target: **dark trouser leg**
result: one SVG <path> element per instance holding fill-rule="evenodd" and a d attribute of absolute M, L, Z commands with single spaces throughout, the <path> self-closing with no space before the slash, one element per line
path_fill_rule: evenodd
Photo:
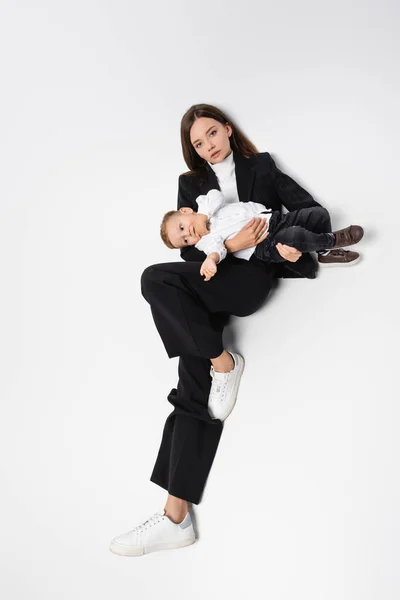
<path fill-rule="evenodd" d="M 254 313 L 264 302 L 271 288 L 272 274 L 258 261 L 243 261 L 234 259 L 221 262 L 215 277 L 206 283 L 200 275 L 200 263 L 186 262 L 161 264 L 148 267 L 142 275 L 142 293 L 150 305 L 155 322 L 169 356 L 180 356 L 179 367 L 179 381 L 176 389 L 172 389 L 167 399 L 175 408 L 167 419 L 157 459 L 150 480 L 177 496 L 198 505 L 218 446 L 223 424 L 218 420 L 212 420 L 207 411 L 209 393 L 211 384 L 209 359 L 218 356 L 223 351 L 222 336 L 224 323 L 222 312 L 242 316 Z"/>
<path fill-rule="evenodd" d="M 200 274 L 201 263 L 193 262 L 163 263 L 147 267 L 142 275 L 141 281 L 142 295 L 149 302 L 154 320 L 169 357 L 181 356 L 187 354 L 209 358 L 215 358 L 223 352 L 221 327 L 215 325 L 215 314 L 226 313 L 238 316 L 244 316 L 254 313 L 264 301 L 270 291 L 271 283 L 271 275 L 263 266 L 252 261 L 237 260 L 233 258 L 221 262 L 218 266 L 218 273 L 207 283 Z"/>
<path fill-rule="evenodd" d="M 186 500 L 195 504 L 199 503 L 216 453 L 222 432 L 223 425 L 220 420 L 211 420 L 207 408 L 211 382 L 210 373 L 210 360 L 187 355 L 179 358 L 179 381 L 176 389 L 172 389 L 167 400 L 174 406 L 174 410 L 167 418 L 164 428 L 161 444 L 150 480 L 165 489 L 172 495 Z"/>
<path fill-rule="evenodd" d="M 322 207 L 313 207 L 291 212 L 284 216 L 282 225 L 274 236 L 275 243 L 282 243 L 296 248 L 302 252 L 310 252 L 332 247 L 334 242 L 334 238 L 327 234 L 332 232 L 330 218 L 328 211 Z"/>
<path fill-rule="evenodd" d="M 302 252 L 306 252 L 319 251 L 331 248 L 334 243 L 334 238 L 328 234 L 332 232 L 330 217 L 328 211 L 322 207 L 313 207 L 290 212 L 283 216 L 277 226 L 266 240 L 257 247 L 256 252 L 257 256 L 267 261 L 280 262 L 285 261 L 279 254 L 275 247 L 278 242 L 295 248 Z"/>

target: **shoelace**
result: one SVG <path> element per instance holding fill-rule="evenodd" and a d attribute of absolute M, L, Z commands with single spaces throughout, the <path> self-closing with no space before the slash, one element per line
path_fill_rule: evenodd
<path fill-rule="evenodd" d="M 230 373 L 220 373 L 216 374 L 211 367 L 210 373 L 212 378 L 212 383 L 210 393 L 210 400 L 214 400 L 222 402 L 225 396 L 226 388 Z"/>
<path fill-rule="evenodd" d="M 163 514 L 159 513 L 155 513 L 155 514 L 133 529 L 132 532 L 141 533 L 156 524 L 161 521 L 164 516 Z"/>

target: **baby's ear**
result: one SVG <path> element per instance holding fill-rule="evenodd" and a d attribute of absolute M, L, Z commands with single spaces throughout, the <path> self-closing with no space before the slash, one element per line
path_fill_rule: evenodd
<path fill-rule="evenodd" d="M 179 210 L 180 212 L 185 213 L 192 213 L 193 211 L 193 209 L 189 207 L 181 207 Z"/>

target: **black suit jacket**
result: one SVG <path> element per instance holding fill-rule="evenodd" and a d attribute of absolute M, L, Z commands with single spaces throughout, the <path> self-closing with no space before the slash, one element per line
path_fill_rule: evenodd
<path fill-rule="evenodd" d="M 254 201 L 265 205 L 268 209 L 281 210 L 283 205 L 289 211 L 316 206 L 320 206 L 306 190 L 290 177 L 278 169 L 270 154 L 266 152 L 247 158 L 236 152 L 233 152 L 235 166 L 236 180 L 239 200 L 243 202 Z M 200 195 L 205 195 L 212 189 L 220 189 L 217 178 L 212 168 L 207 163 L 200 175 L 181 174 L 179 178 L 178 200 L 177 205 L 178 209 L 185 206 L 190 207 L 197 213 L 198 209 L 196 198 Z M 303 254 L 297 262 L 293 263 L 286 261 L 276 265 L 276 276 L 281 277 L 300 277 L 315 278 L 317 266 L 310 254 Z M 204 261 L 205 253 L 192 246 L 180 250 L 181 256 L 185 261 Z M 232 261 L 242 260 L 228 254 L 225 260 Z"/>

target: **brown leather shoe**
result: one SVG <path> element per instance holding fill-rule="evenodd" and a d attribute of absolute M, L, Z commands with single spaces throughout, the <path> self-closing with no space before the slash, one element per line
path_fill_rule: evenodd
<path fill-rule="evenodd" d="M 346 266 L 350 266 L 355 264 L 360 260 L 360 255 L 356 252 L 352 251 L 348 251 L 341 249 L 331 249 L 327 255 L 318 255 L 318 262 L 319 266 L 324 267 Z"/>
<path fill-rule="evenodd" d="M 332 233 L 335 235 L 335 243 L 332 249 L 341 248 L 348 246 L 353 245 L 359 242 L 362 238 L 364 234 L 364 231 L 362 227 L 357 225 L 352 225 L 344 229 Z"/>

